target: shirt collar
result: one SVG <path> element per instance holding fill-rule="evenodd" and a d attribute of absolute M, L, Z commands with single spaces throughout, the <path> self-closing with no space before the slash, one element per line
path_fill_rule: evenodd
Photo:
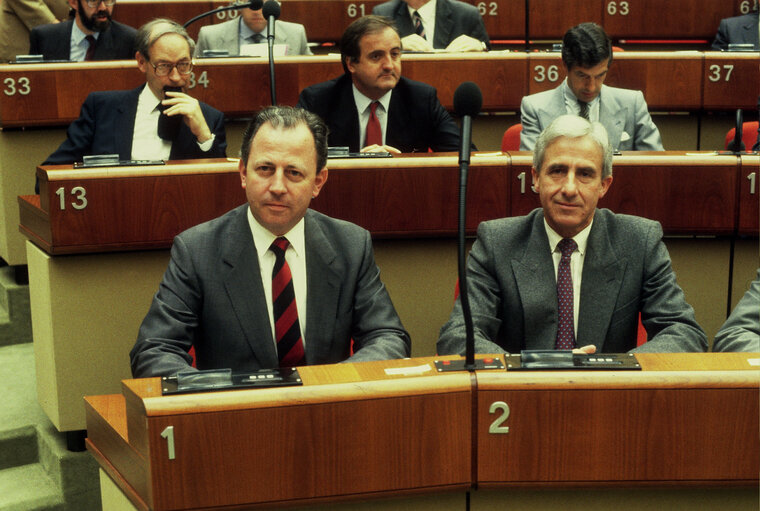
<path fill-rule="evenodd" d="M 589 225 L 572 238 L 576 242 L 579 253 L 583 256 L 585 256 L 590 231 L 593 224 L 593 218 Z M 558 250 L 557 246 L 563 238 L 551 228 L 544 217 L 544 224 L 550 247 L 552 253 Z"/>
<path fill-rule="evenodd" d="M 241 40 L 246 40 L 256 34 L 262 34 L 266 39 L 266 30 L 259 32 L 255 32 L 248 27 L 243 21 L 242 15 L 241 17 L 240 15 L 239 20 L 240 31 L 239 32 Z"/>
<path fill-rule="evenodd" d="M 416 10 L 418 12 L 423 21 L 423 25 L 435 19 L 436 9 L 436 0 L 430 0 L 427 2 L 418 9 L 414 9 L 407 5 L 410 18 L 414 19 L 413 18 L 413 14 Z"/>
<path fill-rule="evenodd" d="M 578 99 L 574 94 L 571 89 L 567 83 L 567 79 L 566 77 L 562 84 L 563 88 L 563 91 L 566 104 L 571 104 L 575 106 L 577 110 L 579 110 Z M 600 101 L 601 91 L 592 101 L 588 103 L 589 109 L 590 109 Z"/>
<path fill-rule="evenodd" d="M 249 224 L 258 256 L 260 260 L 269 250 L 272 243 L 277 237 L 259 223 L 253 215 L 249 206 L 247 214 Z M 301 218 L 295 226 L 283 236 L 288 239 L 290 245 L 294 250 L 298 257 L 303 257 L 305 253 L 305 235 L 304 218 Z"/>
<path fill-rule="evenodd" d="M 151 112 L 157 108 L 161 101 L 161 99 L 157 98 L 148 84 L 146 83 L 138 98 L 138 105 L 144 105 L 144 108 L 150 112 Z M 148 62 L 147 65 L 151 65 Z"/>
<path fill-rule="evenodd" d="M 361 115 L 368 108 L 371 103 L 375 101 L 369 98 L 362 93 L 352 83 L 353 94 L 358 114 Z M 392 92 L 391 88 L 387 93 L 377 100 L 382 106 L 385 112 L 388 112 Z"/>

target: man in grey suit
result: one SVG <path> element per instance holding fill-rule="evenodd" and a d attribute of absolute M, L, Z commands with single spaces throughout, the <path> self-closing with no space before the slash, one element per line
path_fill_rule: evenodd
<path fill-rule="evenodd" d="M 723 50 L 727 50 L 729 44 L 752 44 L 754 51 L 760 50 L 760 40 L 759 15 L 757 10 L 744 15 L 722 19 L 712 45 L 712 49 L 718 51 Z"/>
<path fill-rule="evenodd" d="M 556 119 L 539 137 L 533 157 L 533 183 L 543 205 L 526 216 L 481 222 L 467 265 L 468 289 L 475 335 L 475 350 L 480 353 L 519 352 L 526 349 L 577 349 L 586 353 L 640 351 L 659 352 L 706 351 L 707 340 L 676 281 L 659 223 L 638 217 L 617 214 L 595 206 L 612 184 L 612 150 L 603 126 L 572 115 L 564 115 Z M 465 350 L 465 325 L 458 299 L 449 320 L 442 328 L 437 346 L 439 354 L 462 354 Z M 649 341 L 636 348 L 639 314 Z M 566 347 L 560 341 L 569 340 Z"/>
<path fill-rule="evenodd" d="M 484 51 L 490 49 L 490 41 L 478 9 L 474 6 L 457 0 L 391 0 L 374 7 L 372 13 L 393 19 L 400 33 L 404 50 L 427 52 L 437 49 L 445 49 L 449 51 Z"/>
<path fill-rule="evenodd" d="M 238 19 L 234 19 L 218 24 L 208 25 L 201 28 L 199 34 L 195 52 L 195 57 L 203 57 L 204 50 L 226 50 L 229 56 L 235 56 L 240 55 L 240 47 L 245 44 L 266 42 L 267 32 L 267 21 L 262 14 L 262 9 L 242 8 Z M 308 46 L 304 25 L 278 20 L 275 23 L 275 35 L 274 44 L 287 44 L 287 55 L 311 55 L 312 53 Z"/>
<path fill-rule="evenodd" d="M 124 60 L 134 58 L 136 29 L 112 20 L 112 16 L 115 0 L 68 0 L 70 6 L 75 13 L 75 17 L 64 22 L 37 26 L 30 31 L 30 54 L 42 54 L 45 60 L 68 60 L 73 61 L 96 60 Z"/>
<path fill-rule="evenodd" d="M 610 142 L 614 151 L 640 150 L 657 151 L 664 150 L 659 132 L 652 120 L 643 94 L 639 91 L 605 86 L 604 82 L 613 57 L 611 41 L 602 28 L 594 23 L 583 23 L 568 30 L 563 38 L 562 57 L 567 77 L 559 87 L 524 97 L 521 104 L 521 117 L 522 129 L 520 143 L 520 150 L 533 150 L 538 136 L 554 119 L 563 114 L 574 114 L 603 124 L 607 131 Z"/>
<path fill-rule="evenodd" d="M 134 377 L 167 375 L 191 369 L 190 347 L 195 347 L 197 369 L 230 368 L 236 372 L 284 366 L 402 358 L 410 354 L 410 338 L 401 324 L 375 265 L 369 232 L 357 226 L 307 209 L 311 200 L 317 196 L 327 180 L 327 128 L 319 117 L 305 110 L 289 107 L 270 107 L 260 112 L 244 133 L 238 173 L 249 202 L 216 219 L 185 231 L 174 239 L 170 263 L 140 330 L 130 357 Z M 292 285 L 281 279 L 283 267 L 292 278 Z"/>
<path fill-rule="evenodd" d="M 758 269 L 757 276 L 716 335 L 714 340 L 713 351 L 718 352 L 760 352 L 760 269 Z"/>

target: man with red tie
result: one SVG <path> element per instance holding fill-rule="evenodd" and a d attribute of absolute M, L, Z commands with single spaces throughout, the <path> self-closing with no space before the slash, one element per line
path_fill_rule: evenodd
<path fill-rule="evenodd" d="M 410 356 L 410 340 L 379 277 L 368 232 L 353 224 L 328 217 L 307 208 L 327 182 L 327 128 L 318 116 L 296 107 L 270 107 L 260 112 L 244 133 L 239 166 L 240 180 L 249 202 L 218 218 L 185 231 L 174 239 L 170 263 L 143 323 L 130 357 L 134 377 L 169 375 L 192 369 L 189 351 L 194 346 L 197 369 L 229 368 L 242 372 L 265 368 L 398 358 Z"/>
<path fill-rule="evenodd" d="M 348 147 L 351 152 L 366 151 L 384 151 L 395 153 L 438 151 L 458 151 L 460 138 L 458 125 L 440 103 L 435 89 L 426 84 L 401 77 L 401 60 L 402 46 L 398 31 L 392 21 L 380 16 L 365 16 L 354 21 L 346 30 L 340 40 L 341 56 L 345 73 L 338 78 L 310 86 L 301 92 L 297 105 L 318 114 L 329 126 L 329 146 Z"/>
<path fill-rule="evenodd" d="M 614 353 L 633 351 L 658 352 L 707 351 L 707 339 L 676 280 L 660 224 L 654 221 L 597 208 L 597 204 L 612 185 L 612 150 L 604 125 L 574 115 L 562 115 L 555 120 L 539 135 L 533 157 L 532 181 L 542 206 L 525 216 L 499 219 L 481 223 L 467 263 L 468 289 L 475 335 L 475 351 L 479 353 L 518 353 L 522 350 L 550 349 Z M 437 345 L 438 354 L 463 354 L 465 350 L 465 326 L 461 307 L 458 299 L 449 320 L 442 328 Z M 639 315 L 649 341 L 637 347 Z"/>

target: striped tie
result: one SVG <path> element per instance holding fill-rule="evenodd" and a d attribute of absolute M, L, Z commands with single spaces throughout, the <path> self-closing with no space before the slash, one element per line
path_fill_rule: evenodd
<path fill-rule="evenodd" d="M 276 258 L 272 276 L 272 290 L 273 312 L 278 355 L 280 367 L 291 367 L 305 364 L 305 357 L 299 322 L 291 273 L 289 266 L 285 259 L 285 252 L 289 244 L 288 240 L 283 237 L 278 237 L 269 248 L 274 252 Z"/>
<path fill-rule="evenodd" d="M 425 29 L 424 28 L 421 17 L 418 12 L 419 11 L 414 11 L 413 16 L 414 25 L 414 29 L 415 33 L 421 37 L 426 39 Z"/>
<path fill-rule="evenodd" d="M 570 262 L 571 256 L 577 247 L 576 242 L 572 239 L 565 238 L 559 242 L 558 247 L 561 252 L 561 259 L 558 266 L 557 285 L 558 307 L 558 319 L 559 321 L 555 348 L 559 350 L 569 350 L 575 348 L 574 319 L 574 298 L 572 278 L 570 266 Z"/>
<path fill-rule="evenodd" d="M 587 102 L 585 102 L 578 100 L 578 102 L 580 109 L 579 116 L 587 120 L 590 120 L 589 115 L 589 106 Z"/>

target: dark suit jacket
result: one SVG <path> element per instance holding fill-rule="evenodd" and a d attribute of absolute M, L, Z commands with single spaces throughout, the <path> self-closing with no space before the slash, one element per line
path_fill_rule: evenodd
<path fill-rule="evenodd" d="M 70 47 L 71 33 L 74 20 L 68 20 L 64 22 L 38 26 L 32 29 L 30 33 L 30 55 L 42 54 L 45 60 L 70 60 Z M 112 20 L 110 27 L 98 36 L 93 60 L 126 60 L 135 58 L 135 43 L 136 29 Z"/>
<path fill-rule="evenodd" d="M 716 334 L 713 346 L 713 352 L 760 352 L 760 269 L 758 269 L 756 277 L 745 294 L 733 310 L 729 317 Z"/>
<path fill-rule="evenodd" d="M 390 101 L 386 131 L 386 144 L 405 152 L 427 152 L 429 148 L 437 152 L 458 151 L 460 142 L 459 128 L 448 112 L 443 107 L 438 100 L 436 90 L 429 85 L 401 77 L 393 91 Z M 301 92 L 297 105 L 319 115 L 327 124 L 330 132 L 328 142 L 330 146 L 348 146 L 350 151 L 355 152 L 360 150 L 359 116 L 353 96 L 351 78 L 349 74 L 345 74 L 338 78 L 310 86 Z"/>
<path fill-rule="evenodd" d="M 727 49 L 729 43 L 746 44 L 753 44 L 755 51 L 760 50 L 760 37 L 758 33 L 758 12 L 756 11 L 745 15 L 727 18 L 721 20 L 716 36 L 712 44 L 712 50 L 718 50 Z"/>
<path fill-rule="evenodd" d="M 577 345 L 595 344 L 598 352 L 619 353 L 631 350 L 656 352 L 707 351 L 706 335 L 695 320 L 692 307 L 687 304 L 671 267 L 669 255 L 663 241 L 660 223 L 638 217 L 616 214 L 606 209 L 598 209 L 595 213 L 583 266 L 577 335 Z M 475 335 L 475 350 L 480 353 L 518 352 L 525 349 L 554 349 L 558 323 L 556 280 L 542 209 L 538 208 L 526 216 L 500 219 L 481 223 L 468 260 L 467 278 Z M 439 355 L 465 352 L 464 321 L 458 299 L 449 321 L 443 326 L 437 346 Z M 639 311 L 650 341 L 637 348 L 636 343 Z"/>
<path fill-rule="evenodd" d="M 483 42 L 490 48 L 490 41 L 478 9 L 474 6 L 457 0 L 437 0 L 434 39 L 432 46 L 436 49 L 444 49 L 455 39 L 462 34 L 470 36 Z M 393 19 L 402 37 L 414 34 L 414 27 L 410 18 L 407 4 L 401 0 L 391 0 L 373 7 L 373 14 L 381 15 Z"/>
<path fill-rule="evenodd" d="M 139 96 L 145 84 L 135 89 L 127 91 L 102 91 L 89 94 L 81 109 L 79 118 L 71 123 L 67 131 L 67 138 L 59 147 L 43 164 L 65 164 L 81 161 L 84 155 L 103 154 L 118 154 L 121 160 L 130 160 L 131 152 L 135 118 Z M 198 146 L 196 138 L 185 124 L 181 123 L 177 136 L 172 145 L 170 159 L 220 158 L 226 156 L 226 139 L 223 113 L 201 102 L 201 110 L 211 131 L 216 137 L 211 149 L 204 153 Z"/>
<path fill-rule="evenodd" d="M 234 372 L 278 367 L 278 360 L 267 311 L 257 255 L 247 217 L 247 203 L 218 218 L 190 229 L 175 238 L 169 265 L 148 313 L 140 328 L 137 341 L 131 353 L 132 374 L 137 377 L 172 374 L 189 368 L 190 358 L 187 352 L 194 345 L 198 369 L 232 368 Z M 411 341 L 402 326 L 379 275 L 379 270 L 374 261 L 369 232 L 357 226 L 307 209 L 305 220 L 305 238 L 307 285 L 307 315 L 305 337 L 306 360 L 308 364 L 336 363 L 348 359 L 352 338 L 355 352 L 351 362 L 409 357 Z"/>

